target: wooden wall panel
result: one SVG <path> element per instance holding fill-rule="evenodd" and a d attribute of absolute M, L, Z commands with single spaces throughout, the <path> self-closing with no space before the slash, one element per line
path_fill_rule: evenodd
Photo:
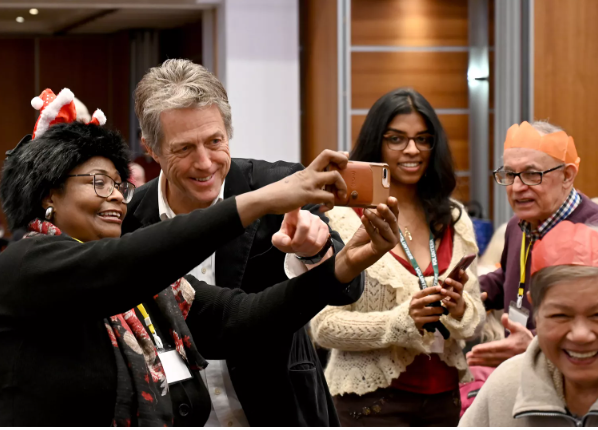
<path fill-rule="evenodd" d="M 352 109 L 367 109 L 381 96 L 390 90 L 403 86 L 410 86 L 422 93 L 435 108 L 468 108 L 467 74 L 468 53 L 426 52 L 361 53 L 357 52 L 352 54 Z"/>
<path fill-rule="evenodd" d="M 576 183 L 577 188 L 592 197 L 598 196 L 598 152 L 596 148 L 596 137 L 595 124 L 598 117 L 598 82 L 597 78 L 598 60 L 598 2 L 591 0 L 562 1 L 556 0 L 535 0 L 534 41 L 535 45 L 534 64 L 534 118 L 545 119 L 564 128 L 574 138 L 581 161 L 580 171 Z"/>
<path fill-rule="evenodd" d="M 91 115 L 98 108 L 104 111 L 107 117 L 107 127 L 119 130 L 128 140 L 130 95 L 129 74 L 129 38 L 127 32 L 112 35 L 88 36 L 49 37 L 40 39 L 40 80 L 39 84 L 41 89 L 50 88 L 57 94 L 64 87 L 70 88 L 74 93 L 87 107 Z"/>
<path fill-rule="evenodd" d="M 0 92 L 2 100 L 0 104 L 0 169 L 4 161 L 6 151 L 15 147 L 22 137 L 32 132 L 35 121 L 35 115 L 30 103 L 31 98 L 35 96 L 34 77 L 34 42 L 32 38 L 11 39 L 0 38 L 0 87 Z M 6 228 L 7 224 L 4 216 L 0 209 L 0 223 Z"/>
<path fill-rule="evenodd" d="M 34 39 L 0 39 L 0 65 L 0 93 L 3 101 L 0 105 L 0 165 L 4 162 L 6 151 L 15 147 L 23 136 L 32 132 L 36 117 L 35 110 L 31 107 L 30 100 L 35 96 L 34 79 Z"/>
<path fill-rule="evenodd" d="M 469 154 L 468 133 L 469 115 L 439 115 L 439 118 L 444 128 L 448 138 L 449 144 L 452 154 L 456 171 L 469 171 Z"/>
<path fill-rule="evenodd" d="M 457 185 L 455 190 L 453 193 L 452 197 L 457 200 L 463 203 L 469 202 L 470 196 L 470 176 L 463 176 L 461 177 L 457 177 Z"/>
<path fill-rule="evenodd" d="M 129 36 L 127 32 L 121 32 L 111 36 L 110 41 L 110 49 L 111 75 L 110 84 L 111 90 L 109 103 L 111 115 L 108 119 L 107 125 L 112 128 L 117 130 L 124 136 L 125 140 L 129 141 L 129 127 L 130 125 L 129 112 L 131 102 L 130 97 L 132 91 L 129 80 L 130 68 L 129 56 L 130 40 Z"/>
<path fill-rule="evenodd" d="M 302 115 L 301 119 L 302 163 L 307 166 L 323 149 L 334 149 L 338 148 L 337 111 L 338 107 L 337 98 L 337 49 L 336 0 L 300 0 L 300 7 L 301 73 L 301 91 Z"/>
<path fill-rule="evenodd" d="M 468 46 L 468 0 L 352 0 L 352 23 L 351 36 L 353 45 L 388 45 L 411 46 Z"/>
<path fill-rule="evenodd" d="M 50 88 L 57 94 L 61 89 L 66 87 L 71 89 L 77 98 L 85 104 L 91 115 L 96 108 L 102 109 L 105 113 L 110 125 L 112 114 L 110 99 L 110 45 L 107 37 L 52 37 L 40 39 L 40 52 L 39 56 L 40 66 L 40 89 Z"/>

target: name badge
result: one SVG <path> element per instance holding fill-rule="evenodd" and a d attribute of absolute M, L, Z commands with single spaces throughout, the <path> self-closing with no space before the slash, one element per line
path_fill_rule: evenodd
<path fill-rule="evenodd" d="M 433 353 L 439 354 L 443 353 L 445 340 L 440 332 L 436 329 L 434 333 L 434 340 L 430 348 L 430 352 Z"/>
<path fill-rule="evenodd" d="M 174 383 L 192 378 L 192 376 L 187 366 L 180 355 L 176 350 L 169 350 L 171 351 L 158 352 L 159 357 L 161 362 L 169 385 Z"/>
<path fill-rule="evenodd" d="M 518 323 L 525 327 L 527 326 L 527 322 L 529 318 L 529 310 L 523 307 L 517 307 L 517 304 L 513 301 L 510 302 L 508 317 L 512 321 Z"/>

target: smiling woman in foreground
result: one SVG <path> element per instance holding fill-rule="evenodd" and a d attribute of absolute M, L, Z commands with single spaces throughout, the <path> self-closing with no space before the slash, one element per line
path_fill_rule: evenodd
<path fill-rule="evenodd" d="M 460 426 L 486 426 L 499 427 L 522 426 L 579 426 L 598 427 L 598 255 L 598 232 L 588 226 L 562 221 L 540 241 L 536 243 L 533 252 L 531 293 L 528 298 L 535 308 L 537 334 L 525 353 L 514 357 L 500 365 L 490 377 L 460 422 Z"/>
<path fill-rule="evenodd" d="M 121 237 L 121 224 L 134 189 L 127 181 L 129 175 L 127 146 L 119 134 L 92 124 L 73 123 L 63 91 L 58 96 L 48 95 L 34 134 L 23 139 L 5 161 L 0 192 L 4 211 L 12 228 L 28 227 L 29 234 L 0 255 L 0 426 L 164 426 L 169 425 L 202 426 L 210 414 L 210 397 L 198 371 L 207 365 L 200 352 L 206 348 L 228 351 L 234 346 L 249 355 L 252 336 L 273 336 L 296 331 L 321 309 L 347 290 L 347 284 L 397 243 L 396 199 L 366 214 L 352 241 L 336 254 L 306 274 L 280 283 L 253 295 L 200 282 L 191 286 L 184 276 L 226 242 L 244 233 L 246 227 L 266 214 L 283 214 L 309 203 L 333 203 L 335 195 L 322 189 L 327 184 L 346 190 L 338 172 L 323 172 L 328 164 L 346 165 L 346 155 L 330 151 L 324 152 L 304 170 L 252 192 L 229 198 L 210 208 L 191 212 Z M 58 115 L 48 131 L 47 113 L 60 111 Z M 52 109 L 52 103 L 64 102 L 59 109 Z M 210 336 L 201 337 L 209 329 Z"/>

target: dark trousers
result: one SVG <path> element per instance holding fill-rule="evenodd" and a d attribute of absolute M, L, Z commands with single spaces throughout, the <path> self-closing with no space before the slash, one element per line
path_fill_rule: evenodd
<path fill-rule="evenodd" d="M 390 426 L 434 426 L 449 427 L 458 425 L 461 406 L 459 389 L 437 394 L 420 394 L 396 389 L 389 387 L 361 396 L 354 394 L 346 394 L 342 396 L 334 396 L 333 398 L 342 427 L 362 426 L 367 427 Z"/>

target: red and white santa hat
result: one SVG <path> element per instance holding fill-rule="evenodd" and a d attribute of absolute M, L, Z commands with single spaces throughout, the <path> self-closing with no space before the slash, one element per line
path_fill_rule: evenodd
<path fill-rule="evenodd" d="M 55 95 L 51 89 L 46 89 L 41 93 L 39 97 L 34 97 L 31 101 L 32 107 L 40 111 L 40 115 L 35 125 L 32 140 L 44 134 L 50 126 L 61 123 L 68 123 L 76 121 L 76 111 L 73 92 L 67 88 L 63 88 L 58 95 Z M 91 120 L 88 124 L 103 125 L 106 123 L 106 115 L 98 108 L 94 113 Z"/>

